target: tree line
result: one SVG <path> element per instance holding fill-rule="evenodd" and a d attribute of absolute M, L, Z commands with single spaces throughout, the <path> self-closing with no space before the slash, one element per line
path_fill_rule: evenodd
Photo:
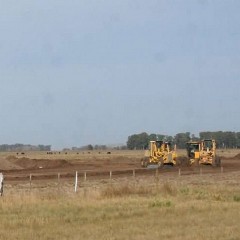
<path fill-rule="evenodd" d="M 51 145 L 36 145 L 38 146 L 27 144 L 10 144 L 12 145 L 7 144 L 4 144 L 0 145 L 0 151 L 5 152 L 9 152 L 16 151 L 14 152 L 21 151 L 51 151 Z"/>
<path fill-rule="evenodd" d="M 89 150 L 106 150 L 108 147 L 105 145 L 97 145 L 87 144 L 89 145 L 78 147 L 72 147 L 71 151 L 72 150 L 74 151 Z"/>
<path fill-rule="evenodd" d="M 215 139 L 217 143 L 217 147 L 220 148 L 240 148 L 240 132 L 224 131 L 205 131 L 199 133 L 199 137 L 194 135 L 189 132 L 182 133 L 178 133 L 174 136 L 165 135 L 161 134 L 149 134 L 145 132 L 137 134 L 134 134 L 128 137 L 127 144 L 127 148 L 132 150 L 135 149 L 147 149 L 148 147 L 149 141 L 154 140 L 160 140 L 169 141 L 177 145 L 177 148 L 184 149 L 186 146 L 186 142 L 190 141 L 190 140 L 194 141 L 198 141 L 204 139 Z"/>

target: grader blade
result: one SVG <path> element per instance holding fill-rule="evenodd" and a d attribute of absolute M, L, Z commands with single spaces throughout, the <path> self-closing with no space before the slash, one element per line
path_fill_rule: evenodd
<path fill-rule="evenodd" d="M 159 168 L 159 165 L 157 164 L 149 164 L 147 167 L 147 169 L 155 169 Z"/>

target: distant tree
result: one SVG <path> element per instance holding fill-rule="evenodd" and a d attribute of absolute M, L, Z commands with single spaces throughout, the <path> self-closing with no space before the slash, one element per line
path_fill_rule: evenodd
<path fill-rule="evenodd" d="M 94 148 L 96 150 L 106 150 L 107 148 L 107 146 L 105 145 L 95 145 Z"/>
<path fill-rule="evenodd" d="M 168 141 L 172 142 L 173 141 L 173 137 L 171 136 L 160 134 L 150 134 L 148 138 L 150 142 L 151 141 L 155 141 L 157 140 L 164 141 Z"/>
<path fill-rule="evenodd" d="M 200 132 L 200 134 L 199 134 L 201 139 L 215 139 L 217 143 L 218 148 L 236 148 L 240 142 L 240 139 L 238 133 L 229 131 L 224 132 L 222 131 L 211 132 L 207 131 L 209 132 Z"/>
<path fill-rule="evenodd" d="M 27 144 L 22 144 L 16 143 L 18 144 L 7 145 L 9 144 L 4 144 L 0 145 L 0 151 L 10 151 L 8 152 L 15 151 L 51 151 L 51 145 L 38 145 L 38 146 Z"/>
<path fill-rule="evenodd" d="M 90 144 L 88 145 L 87 146 L 87 150 L 93 150 L 93 146 Z"/>
<path fill-rule="evenodd" d="M 157 134 L 153 134 L 153 133 L 149 135 L 148 138 L 149 141 L 156 141 L 157 139 Z"/>
<path fill-rule="evenodd" d="M 178 148 L 183 149 L 186 147 L 186 142 L 190 141 L 190 132 L 185 132 L 187 133 L 179 133 L 175 135 L 174 140 Z"/>
<path fill-rule="evenodd" d="M 199 135 L 201 140 L 206 139 L 213 139 L 213 133 L 208 131 L 206 132 L 200 132 Z"/>
<path fill-rule="evenodd" d="M 165 136 L 165 141 L 174 143 L 175 141 L 174 142 L 174 137 L 170 136 L 165 135 L 167 136 Z"/>
<path fill-rule="evenodd" d="M 195 136 L 195 134 L 191 134 L 191 141 L 199 141 L 200 139 L 200 138 Z"/>
<path fill-rule="evenodd" d="M 239 148 L 240 148 L 240 132 L 236 132 L 236 147 Z"/>
<path fill-rule="evenodd" d="M 120 150 L 127 150 L 127 146 L 125 145 L 123 146 L 122 147 L 121 145 Z"/>
<path fill-rule="evenodd" d="M 142 132 L 144 133 L 136 134 L 132 135 L 128 137 L 127 145 L 128 149 L 132 149 L 130 150 L 137 149 L 146 149 L 148 146 L 149 139 L 147 138 L 149 137 L 147 133 L 146 132 Z"/>

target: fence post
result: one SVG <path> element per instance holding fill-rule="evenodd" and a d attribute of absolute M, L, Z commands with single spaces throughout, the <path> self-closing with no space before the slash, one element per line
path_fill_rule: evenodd
<path fill-rule="evenodd" d="M 78 172 L 76 170 L 75 181 L 75 194 L 77 192 L 78 180 Z"/>
<path fill-rule="evenodd" d="M 181 175 L 181 168 L 179 168 L 178 172 L 179 178 Z"/>
<path fill-rule="evenodd" d="M 58 173 L 58 192 L 60 189 L 60 173 Z"/>
<path fill-rule="evenodd" d="M 110 180 L 112 180 L 112 172 L 111 170 L 109 174 L 110 176 Z"/>
<path fill-rule="evenodd" d="M 30 174 L 29 178 L 30 188 L 30 192 L 32 188 L 32 174 Z"/>
<path fill-rule="evenodd" d="M 133 169 L 133 178 L 135 178 L 136 174 L 135 173 L 135 169 Z"/>
<path fill-rule="evenodd" d="M 4 178 L 2 173 L 0 173 L 0 196 L 3 196 L 3 190 L 4 182 Z"/>
<path fill-rule="evenodd" d="M 87 172 L 84 172 L 84 180 L 86 183 L 87 177 Z"/>

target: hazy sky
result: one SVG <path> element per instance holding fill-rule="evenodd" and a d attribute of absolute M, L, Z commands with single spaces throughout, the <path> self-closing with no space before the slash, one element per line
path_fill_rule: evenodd
<path fill-rule="evenodd" d="M 125 143 L 129 135 L 145 131 L 149 133 L 160 133 L 172 135 L 187 131 L 194 133 L 205 130 L 223 130 L 240 131 L 240 0 L 90 0 L 0 0 L 0 84 L 1 88 L 0 101 L 0 144 L 9 143 L 51 144 L 55 148 L 87 145 L 89 143 L 98 144 Z"/>

